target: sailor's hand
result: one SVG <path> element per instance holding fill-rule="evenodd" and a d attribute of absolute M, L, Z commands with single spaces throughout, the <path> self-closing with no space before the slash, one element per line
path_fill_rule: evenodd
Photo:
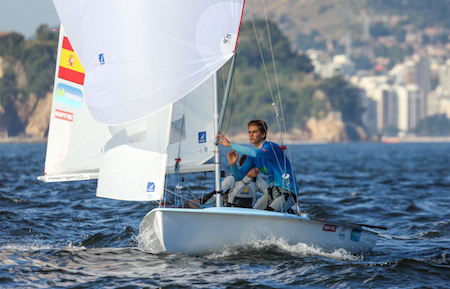
<path fill-rule="evenodd" d="M 226 139 L 226 137 L 220 134 L 218 134 L 216 138 L 218 138 L 222 139 L 217 142 L 225 146 L 226 147 L 230 147 L 231 143 Z"/>
<path fill-rule="evenodd" d="M 252 178 L 254 178 L 258 176 L 259 169 L 256 167 L 254 167 L 254 168 L 250 170 L 247 174 L 247 177 Z"/>
<path fill-rule="evenodd" d="M 232 149 L 229 153 L 228 151 L 227 158 L 229 162 L 230 166 L 235 166 L 238 159 L 239 154 L 237 153 L 233 150 Z"/>

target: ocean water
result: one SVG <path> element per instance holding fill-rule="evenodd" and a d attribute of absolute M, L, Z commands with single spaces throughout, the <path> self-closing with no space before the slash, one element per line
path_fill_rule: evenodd
<path fill-rule="evenodd" d="M 36 176 L 42 173 L 45 156 L 45 144 L 0 144 L 0 288 L 300 288 L 450 288 L 450 143 L 391 144 L 373 143 L 350 143 L 318 145 L 290 145 L 290 151 L 296 174 L 301 183 L 300 207 L 317 217 L 389 227 L 387 231 L 381 230 L 377 243 L 371 253 L 354 255 L 344 251 L 326 253 L 317 248 L 300 244 L 289 246 L 281 240 L 264 240 L 239 249 L 229 249 L 219 254 L 198 257 L 150 250 L 139 246 L 139 223 L 153 205 L 148 203 L 116 201 L 95 197 L 95 181 L 46 184 L 36 181 Z M 195 190 L 212 191 L 212 183 L 197 176 L 184 182 Z"/>

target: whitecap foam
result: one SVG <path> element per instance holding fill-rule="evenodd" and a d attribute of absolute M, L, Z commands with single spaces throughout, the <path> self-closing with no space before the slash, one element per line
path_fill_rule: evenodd
<path fill-rule="evenodd" d="M 0 250 L 21 251 L 35 251 L 40 250 L 61 249 L 86 249 L 86 247 L 82 246 L 73 245 L 73 242 L 69 240 L 67 243 L 63 244 L 59 243 L 55 244 L 42 244 L 37 241 L 29 243 L 21 244 L 15 244 L 13 243 L 0 246 Z"/>
<path fill-rule="evenodd" d="M 356 261 L 364 259 L 359 255 L 354 255 L 342 249 L 338 249 L 332 252 L 326 252 L 320 248 L 302 243 L 300 243 L 293 245 L 288 244 L 285 239 L 280 238 L 270 237 L 263 240 L 255 238 L 253 238 L 237 245 L 225 248 L 221 253 L 214 253 L 204 256 L 205 259 L 216 260 L 231 256 L 240 254 L 244 251 L 249 250 L 262 250 L 269 247 L 275 247 L 291 254 L 298 254 L 306 256 L 311 255 L 315 255 L 337 260 L 347 260 Z"/>

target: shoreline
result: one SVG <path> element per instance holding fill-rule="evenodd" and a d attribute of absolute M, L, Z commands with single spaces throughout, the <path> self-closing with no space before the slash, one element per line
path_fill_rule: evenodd
<path fill-rule="evenodd" d="M 43 144 L 47 143 L 47 137 L 38 137 L 24 136 L 20 136 L 18 137 L 4 137 L 0 138 L 0 144 L 15 143 L 28 143 Z"/>
<path fill-rule="evenodd" d="M 450 142 L 450 137 L 422 137 L 411 136 L 407 137 L 381 137 L 380 141 L 387 144 L 406 143 L 428 143 L 426 142 L 433 143 L 439 143 Z"/>

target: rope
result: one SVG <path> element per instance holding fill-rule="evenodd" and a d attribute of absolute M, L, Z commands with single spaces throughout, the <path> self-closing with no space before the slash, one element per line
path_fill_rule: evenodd
<path fill-rule="evenodd" d="M 267 81 L 269 88 L 270 93 L 272 100 L 273 105 L 275 101 L 273 96 L 272 89 L 270 84 L 270 80 L 268 74 L 267 69 L 262 51 L 261 44 L 260 44 L 256 28 L 254 21 L 253 14 L 249 5 L 250 14 L 253 27 L 255 35 L 263 65 L 266 76 Z M 271 146 L 272 150 L 274 154 L 278 165 L 280 169 L 282 171 L 282 167 L 280 161 L 277 156 L 274 148 L 272 144 Z M 267 130 L 266 133 L 266 138 L 270 138 L 267 133 Z M 259 113 L 261 117 L 262 115 L 258 108 L 258 113 Z M 255 104 L 256 104 L 256 100 L 254 99 Z M 267 15 L 266 18 L 267 20 Z M 272 50 L 272 45 L 271 48 Z M 273 51 L 272 54 L 273 56 Z M 285 168 L 286 170 L 286 165 Z"/>
<path fill-rule="evenodd" d="M 279 119 L 279 114 L 278 109 L 276 105 L 269 78 L 266 65 L 262 51 L 261 46 L 254 21 L 253 14 L 250 5 L 248 5 L 249 10 L 254 31 L 260 54 L 268 85 L 272 101 L 272 105 L 275 111 L 278 129 L 280 134 L 282 145 L 284 145 L 284 141 L 281 132 L 287 133 L 287 130 L 285 121 L 284 112 L 281 99 L 281 95 L 275 60 L 272 43 L 269 24 L 267 14 L 265 0 L 263 0 L 263 6 L 268 37 L 270 50 L 274 69 L 275 80 L 277 91 L 278 96 L 278 100 L 281 112 L 281 119 Z M 280 170 L 286 173 L 287 169 L 287 161 L 286 156 L 284 151 L 283 153 L 283 165 L 281 165 L 280 161 L 276 155 L 273 146 L 272 147 L 273 151 Z M 290 149 L 286 146 L 288 157 L 292 160 Z M 282 196 L 286 186 L 286 180 L 283 181 Z M 295 174 L 293 166 L 291 164 L 291 173 L 293 174 L 292 178 L 294 178 Z M 256 104 L 256 100 L 254 100 L 258 113 L 262 115 L 257 105 Z M 297 188 L 294 186 L 295 193 L 296 198 L 298 195 Z M 283 128 L 281 128 L 280 122 L 283 122 Z"/>

